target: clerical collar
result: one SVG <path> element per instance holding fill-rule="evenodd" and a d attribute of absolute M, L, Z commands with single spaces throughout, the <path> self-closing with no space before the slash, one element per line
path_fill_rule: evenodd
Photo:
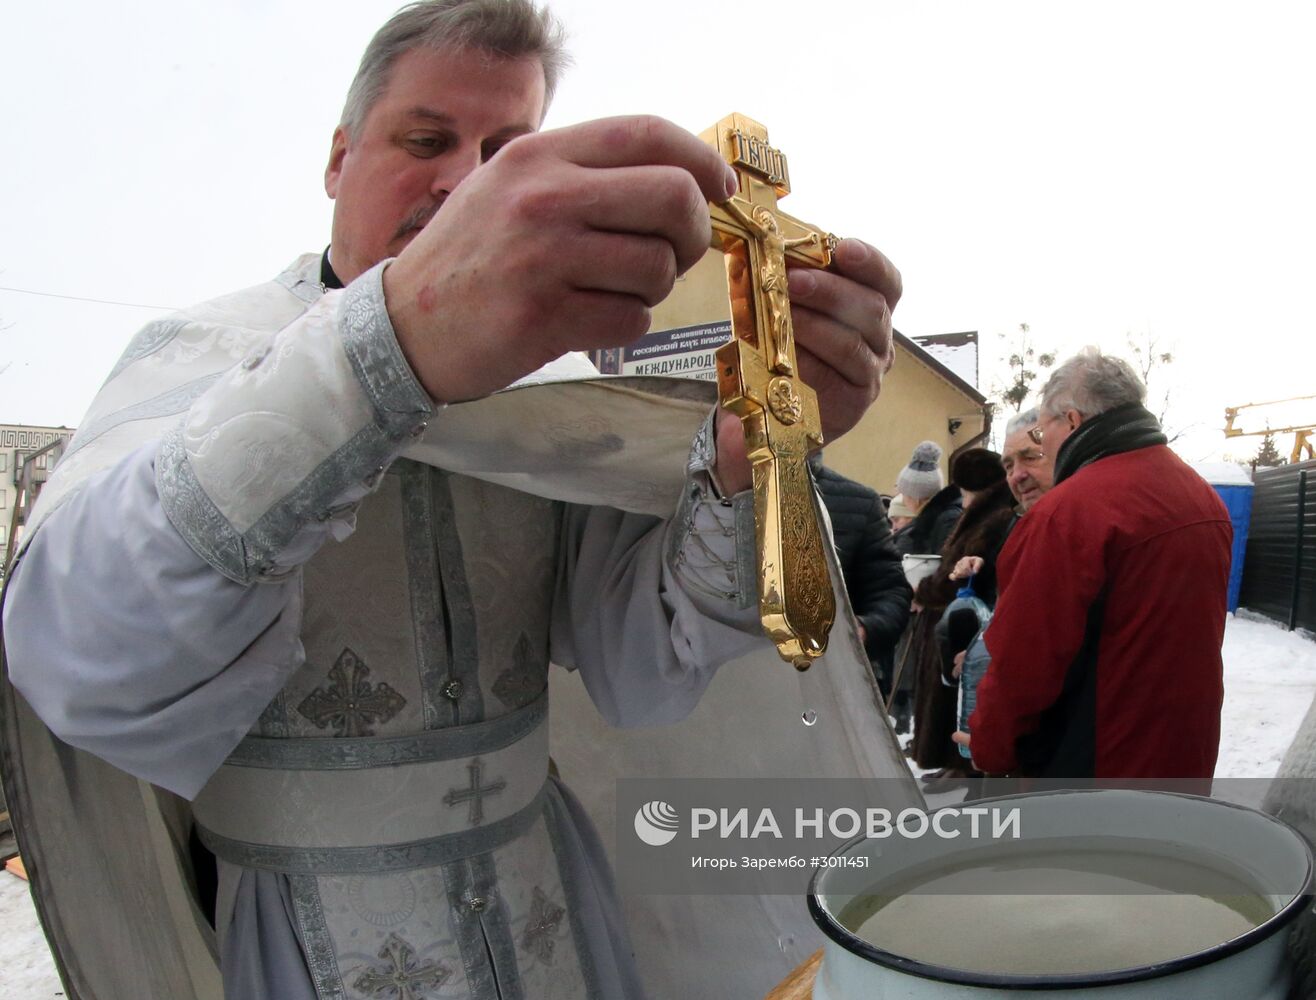
<path fill-rule="evenodd" d="M 344 285 L 331 266 L 329 255 L 329 249 L 327 246 L 322 255 L 320 274 L 320 281 L 322 285 L 326 290 L 333 289 L 342 289 Z"/>

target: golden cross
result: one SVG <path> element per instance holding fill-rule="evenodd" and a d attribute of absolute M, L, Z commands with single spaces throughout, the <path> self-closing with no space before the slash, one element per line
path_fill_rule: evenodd
<path fill-rule="evenodd" d="M 806 459 L 810 450 L 824 443 L 816 393 L 798 377 L 787 284 L 787 258 L 814 267 L 827 267 L 837 240 L 777 210 L 777 199 L 790 192 L 786 158 L 768 144 L 766 128 L 741 114 L 732 114 L 701 135 L 736 169 L 740 179 L 739 192 L 728 201 L 711 205 L 714 248 L 724 251 L 734 338 L 716 352 L 720 403 L 742 420 L 753 477 L 761 621 L 782 657 L 802 670 L 823 653 L 835 614 L 835 602 Z"/>

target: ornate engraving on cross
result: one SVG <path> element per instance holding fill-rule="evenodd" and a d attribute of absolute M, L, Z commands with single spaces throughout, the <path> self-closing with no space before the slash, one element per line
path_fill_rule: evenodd
<path fill-rule="evenodd" d="M 732 114 L 701 135 L 738 171 L 740 191 L 728 201 L 710 205 L 713 228 L 712 246 L 725 254 L 734 338 L 716 352 L 721 405 L 741 418 L 753 474 L 761 621 L 782 657 L 803 671 L 824 651 L 835 616 L 835 602 L 806 463 L 808 452 L 824 443 L 816 393 L 798 377 L 787 284 L 787 259 L 818 268 L 829 266 L 837 239 L 779 211 L 776 200 L 790 192 L 786 157 L 768 144 L 766 128 L 741 114 Z"/>

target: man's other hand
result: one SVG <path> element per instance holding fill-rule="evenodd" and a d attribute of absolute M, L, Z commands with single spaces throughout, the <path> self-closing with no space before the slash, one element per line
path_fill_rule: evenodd
<path fill-rule="evenodd" d="M 892 312 L 903 291 L 900 273 L 883 254 L 861 240 L 841 240 L 833 257 L 833 270 L 824 271 L 790 264 L 790 294 L 797 355 L 801 378 L 817 392 L 825 441 L 831 442 L 854 427 L 879 394 L 882 380 L 894 362 Z M 750 487 L 752 478 L 738 422 L 723 412 L 718 421 L 718 477 L 729 493 Z"/>
<path fill-rule="evenodd" d="M 790 272 L 790 294 L 800 376 L 817 391 L 825 440 L 831 442 L 853 428 L 880 392 L 882 380 L 894 362 L 892 313 L 903 291 L 900 273 L 885 256 L 871 246 L 856 239 L 841 240 L 833 257 L 833 270 L 823 271 L 794 265 Z"/>

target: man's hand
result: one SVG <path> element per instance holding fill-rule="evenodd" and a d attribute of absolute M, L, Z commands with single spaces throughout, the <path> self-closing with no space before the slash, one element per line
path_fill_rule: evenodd
<path fill-rule="evenodd" d="M 902 293 L 901 273 L 878 250 L 854 238 L 840 241 L 833 257 L 833 270 L 825 271 L 792 265 L 789 283 L 798 362 L 802 379 L 817 391 L 825 440 L 831 442 L 853 428 L 880 392 L 882 380 L 894 362 L 892 313 Z"/>
<path fill-rule="evenodd" d="M 439 402 L 454 402 L 488 395 L 567 352 L 628 344 L 648 331 L 651 307 L 668 295 L 676 279 L 704 255 L 710 240 L 708 202 L 725 200 L 735 189 L 735 174 L 711 147 L 673 124 L 650 116 L 602 120 L 516 139 L 466 178 L 425 228 L 383 274 L 386 305 L 402 351 L 427 392 Z"/>
<path fill-rule="evenodd" d="M 824 271 L 790 264 L 789 286 L 797 356 L 801 378 L 817 392 L 825 440 L 831 442 L 853 428 L 880 392 L 882 380 L 894 362 L 892 313 L 903 291 L 900 273 L 882 253 L 857 239 L 841 240 L 833 257 L 834 270 Z M 724 412 L 718 419 L 718 478 L 728 493 L 749 488 L 753 480 L 744 448 L 739 420 Z"/>

